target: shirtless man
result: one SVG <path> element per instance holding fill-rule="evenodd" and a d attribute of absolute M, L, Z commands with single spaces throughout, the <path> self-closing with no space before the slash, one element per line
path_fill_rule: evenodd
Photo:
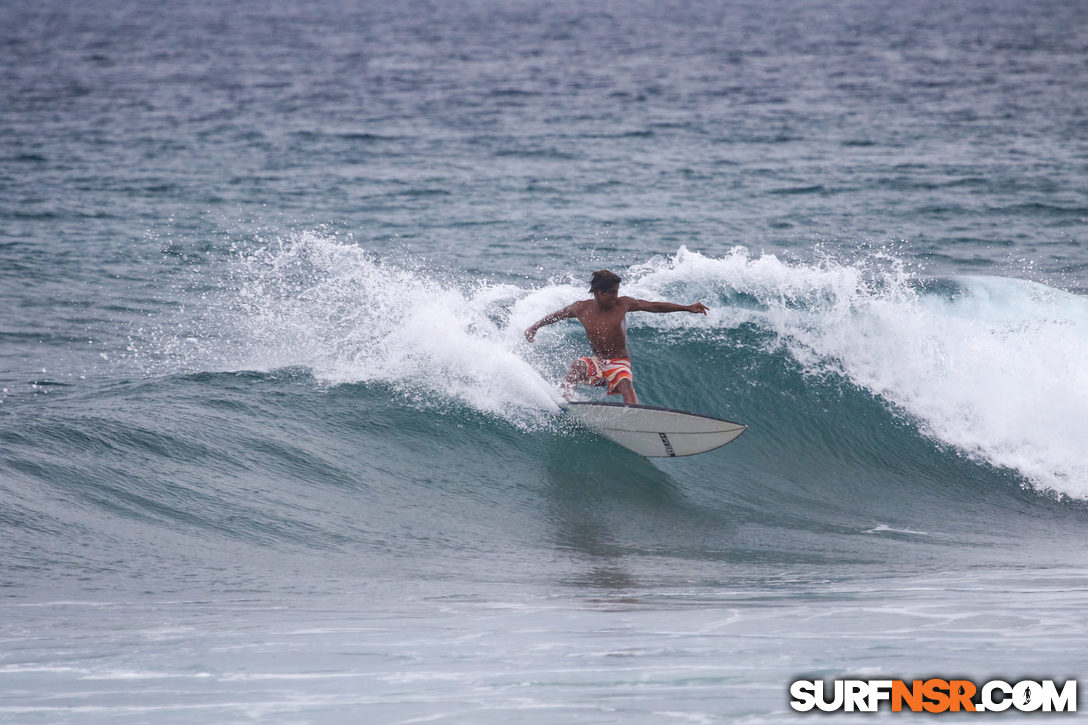
<path fill-rule="evenodd" d="M 585 329 L 593 355 L 574 360 L 563 384 L 564 394 L 569 397 L 575 385 L 584 383 L 607 388 L 607 394 L 621 394 L 625 404 L 638 404 L 638 399 L 634 389 L 626 341 L 626 324 L 625 317 L 628 312 L 644 311 L 657 313 L 686 312 L 706 314 L 709 308 L 698 302 L 687 306 L 668 302 L 652 302 L 618 295 L 621 278 L 607 269 L 593 272 L 590 289 L 594 299 L 581 300 L 544 317 L 525 331 L 525 338 L 532 343 L 539 328 L 566 319 L 577 318 Z"/>

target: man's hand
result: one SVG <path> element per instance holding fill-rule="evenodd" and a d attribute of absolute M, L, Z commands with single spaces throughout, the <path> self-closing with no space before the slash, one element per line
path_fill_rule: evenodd
<path fill-rule="evenodd" d="M 700 313 L 706 316 L 708 309 L 702 302 L 698 302 L 687 306 L 688 311 L 692 313 Z"/>
<path fill-rule="evenodd" d="M 531 327 L 526 330 L 524 334 L 525 337 L 528 342 L 533 343 L 535 340 L 536 328 Z"/>

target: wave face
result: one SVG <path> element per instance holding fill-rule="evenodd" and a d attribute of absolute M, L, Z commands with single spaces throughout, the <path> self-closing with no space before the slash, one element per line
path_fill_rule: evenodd
<path fill-rule="evenodd" d="M 796 572 L 927 571 L 939 560 L 952 567 L 997 547 L 1018 563 L 1030 564 L 1039 541 L 1062 541 L 1064 526 L 1078 527 L 1088 496 L 1088 471 L 1077 441 L 1084 439 L 1088 408 L 1082 371 L 1087 306 L 1082 298 L 1033 283 L 988 277 L 921 279 L 890 253 L 858 260 L 790 261 L 737 248 L 717 258 L 683 249 L 621 270 L 626 295 L 709 304 L 709 315 L 634 313 L 628 319 L 636 383 L 643 401 L 739 421 L 750 425 L 748 434 L 718 452 L 654 464 L 575 427 L 559 413 L 557 385 L 571 359 L 586 351 L 585 334 L 574 321 L 548 326 L 531 345 L 521 334 L 534 320 L 586 294 L 581 280 L 557 279 L 534 287 L 404 263 L 326 233 L 309 232 L 194 259 L 167 287 L 186 303 L 153 321 L 134 321 L 124 342 L 80 381 L 56 369 L 29 386 L 4 392 L 4 446 L 0 467 L 10 559 L 29 572 L 60 561 L 61 580 L 85 569 L 132 578 L 173 570 L 172 551 L 190 551 L 222 587 L 274 563 L 277 581 L 310 581 L 314 562 L 335 575 L 399 581 L 474 580 L 524 576 L 593 583 L 596 576 L 555 563 L 556 548 L 577 558 L 637 557 L 650 577 L 666 582 L 698 581 L 706 567 L 730 560 L 741 578 Z"/>
<path fill-rule="evenodd" d="M 532 286 L 411 264 L 325 233 L 309 232 L 202 256 L 169 270 L 164 289 L 184 303 L 154 319 L 133 321 L 125 338 L 78 377 L 57 368 L 3 394 L 0 481 L 7 504 L 1 522 L 11 533 L 0 552 L 21 572 L 53 572 L 63 587 L 89 570 L 108 583 L 163 576 L 181 591 L 196 585 L 232 591 L 239 581 L 305 582 L 320 589 L 340 577 L 397 582 L 473 581 L 552 580 L 596 587 L 613 579 L 610 557 L 640 561 L 639 575 L 669 587 L 705 580 L 707 567 L 732 580 L 929 570 L 937 562 L 956 567 L 999 549 L 1017 565 L 1064 546 L 1066 526 L 1077 529 L 1088 495 L 1082 440 L 1088 404 L 1084 392 L 1085 300 L 1035 283 L 986 277 L 921 279 L 890 253 L 858 260 L 790 261 L 737 248 L 717 258 L 681 249 L 620 270 L 629 296 L 707 303 L 709 315 L 635 313 L 628 320 L 636 383 L 643 401 L 745 422 L 751 431 L 719 452 L 654 464 L 575 427 L 559 413 L 557 385 L 571 358 L 585 353 L 585 334 L 574 321 L 548 326 L 530 345 L 521 334 L 534 320 L 586 294 L 583 281 L 563 278 Z M 177 551 L 202 565 L 178 578 Z M 603 566 L 571 566 L 558 552 Z"/>
<path fill-rule="evenodd" d="M 625 271 L 623 293 L 641 298 L 704 302 L 712 308 L 708 316 L 633 314 L 628 323 L 640 391 L 647 402 L 742 417 L 758 438 L 769 423 L 804 432 L 781 452 L 791 457 L 814 430 L 844 452 L 867 446 L 873 429 L 888 431 L 878 445 L 893 454 L 903 443 L 896 436 L 922 434 L 936 453 L 947 448 L 981 465 L 1011 472 L 1026 486 L 1062 497 L 1088 499 L 1088 463 L 1079 444 L 1088 437 L 1088 375 L 1082 363 L 1088 352 L 1088 300 L 1028 281 L 990 277 L 920 278 L 892 254 L 876 254 L 852 263 L 826 258 L 805 264 L 737 248 L 718 258 L 680 249 L 675 255 L 654 257 Z M 129 362 L 152 374 L 297 368 L 310 372 L 322 388 L 348 384 L 383 385 L 404 404 L 428 409 L 453 402 L 525 429 L 550 425 L 559 400 L 556 385 L 571 358 L 585 353 L 584 336 L 575 322 L 544 328 L 536 345 L 526 344 L 520 333 L 539 317 L 585 295 L 583 283 L 562 279 L 534 289 L 492 280 L 462 279 L 447 271 L 405 266 L 328 235 L 306 233 L 236 253 L 217 295 L 201 317 L 161 326 L 129 346 Z M 824 411 L 787 410 L 786 394 L 810 401 L 838 396 L 869 397 L 874 403 L 864 419 L 845 421 Z M 760 401 L 757 409 L 742 408 L 749 397 Z"/>

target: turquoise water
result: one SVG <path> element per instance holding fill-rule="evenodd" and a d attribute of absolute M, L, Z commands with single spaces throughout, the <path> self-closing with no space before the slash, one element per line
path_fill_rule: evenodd
<path fill-rule="evenodd" d="M 163 7 L 107 0 L 0 7 L 0 691 L 0 722 L 307 722 L 789 722 L 788 683 L 803 677 L 1066 679 L 1085 672 L 1088 385 L 1087 24 L 1083 5 L 994 3 L 445 3 L 176 3 Z M 708 304 L 709 316 L 632 314 L 628 334 L 641 400 L 739 421 L 751 429 L 725 449 L 688 459 L 650 462 L 572 426 L 558 414 L 558 381 L 586 341 L 574 322 L 544 328 L 531 346 L 520 333 L 544 314 L 585 296 L 590 271 L 613 268 L 631 296 Z"/>

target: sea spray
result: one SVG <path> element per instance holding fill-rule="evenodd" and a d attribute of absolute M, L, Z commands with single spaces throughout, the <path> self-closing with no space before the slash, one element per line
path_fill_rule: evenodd
<path fill-rule="evenodd" d="M 413 406 L 455 400 L 522 426 L 540 424 L 542 412 L 556 412 L 561 401 L 558 386 L 571 359 L 590 352 L 578 326 L 547 328 L 534 346 L 523 339 L 523 330 L 542 316 L 587 295 L 586 285 L 558 281 L 530 291 L 510 284 L 467 278 L 453 270 L 436 270 L 401 252 L 389 258 L 320 229 L 236 244 L 223 267 L 194 267 L 192 286 L 213 288 L 201 294 L 201 304 L 181 308 L 170 318 L 142 325 L 131 335 L 127 358 L 151 375 L 230 370 L 269 371 L 290 368 L 306 369 L 322 385 L 377 383 L 388 385 Z M 209 268 L 218 280 L 208 281 Z"/>
<path fill-rule="evenodd" d="M 262 370 L 294 365 L 307 367 L 324 383 L 383 382 L 420 399 L 435 396 L 460 400 L 484 412 L 501 412 L 520 405 L 554 410 L 557 393 L 516 351 L 516 341 L 489 316 L 495 305 L 514 291 L 500 286 L 477 286 L 476 291 L 463 289 L 455 282 L 409 268 L 384 263 L 357 246 L 314 234 L 303 234 L 293 239 L 240 256 L 236 270 L 239 318 L 251 366 Z"/>

